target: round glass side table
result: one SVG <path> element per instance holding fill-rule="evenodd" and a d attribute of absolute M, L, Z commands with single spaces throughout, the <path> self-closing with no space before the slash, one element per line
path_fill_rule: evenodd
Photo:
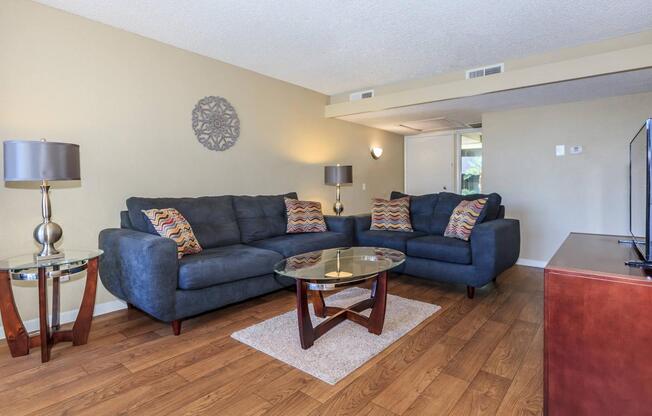
<path fill-rule="evenodd" d="M 86 344 L 90 330 L 96 294 L 97 282 L 98 259 L 104 253 L 100 250 L 70 250 L 64 252 L 64 257 L 40 261 L 32 254 L 18 256 L 0 260 L 0 310 L 6 338 L 12 357 L 28 355 L 30 348 L 41 347 L 41 362 L 49 362 L 51 346 L 59 342 L 72 342 L 74 346 Z M 11 280 L 38 281 L 39 313 L 39 334 L 28 335 L 15 304 Z M 60 330 L 60 284 L 62 279 L 79 273 L 86 270 L 86 279 L 84 293 L 76 320 L 71 330 Z M 48 279 L 52 279 L 52 323 L 48 323 L 48 300 L 47 293 Z"/>

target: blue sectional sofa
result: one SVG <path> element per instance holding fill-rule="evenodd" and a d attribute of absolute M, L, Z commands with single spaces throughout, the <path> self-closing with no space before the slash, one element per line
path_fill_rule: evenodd
<path fill-rule="evenodd" d="M 483 286 L 493 280 L 501 273 L 516 263 L 520 250 L 520 230 L 519 221 L 514 219 L 504 219 L 504 208 L 501 204 L 501 197 L 497 194 L 464 196 L 443 191 L 442 193 L 410 197 L 410 212 L 413 232 L 376 231 L 370 230 L 371 220 L 370 215 L 355 216 L 355 244 L 361 246 L 379 246 L 398 250 L 406 253 L 406 262 L 395 271 L 427 279 L 463 284 L 467 285 L 467 294 L 472 299 L 475 288 Z M 476 199 L 487 196 L 488 201 L 468 241 L 445 237 L 443 235 L 452 212 L 460 201 Z M 407 196 L 399 192 L 392 192 L 391 199 Z"/>
<path fill-rule="evenodd" d="M 284 197 L 297 198 L 296 193 L 273 196 L 214 196 L 194 198 L 128 198 L 126 211 L 121 212 L 121 229 L 104 229 L 99 236 L 99 246 L 105 253 L 100 259 L 99 270 L 102 283 L 115 296 L 160 320 L 172 323 L 175 334 L 179 335 L 182 319 L 292 285 L 294 280 L 273 276 L 273 265 L 286 257 L 309 251 L 353 245 L 353 222 L 351 217 L 326 216 L 328 231 L 323 233 L 285 234 L 287 221 Z M 141 211 L 153 208 L 175 208 L 187 219 L 203 249 L 201 253 L 185 256 L 178 261 L 176 245 L 172 240 L 159 236 Z"/>
<path fill-rule="evenodd" d="M 216 196 L 193 198 L 128 198 L 126 211 L 121 212 L 121 228 L 103 230 L 99 237 L 99 246 L 105 253 L 100 259 L 99 272 L 103 284 L 115 296 L 160 320 L 172 323 L 175 335 L 179 335 L 182 319 L 293 285 L 293 280 L 273 275 L 273 265 L 284 258 L 309 251 L 354 245 L 388 247 L 404 252 L 407 256 L 406 262 L 394 271 L 429 279 L 467 284 L 468 297 L 473 297 L 475 287 L 483 286 L 514 264 L 519 254 L 520 240 L 519 221 L 505 219 L 500 195 L 488 194 L 488 202 L 468 242 L 442 236 L 452 211 L 462 199 L 476 199 L 482 195 L 462 196 L 446 192 L 412 197 L 410 207 L 413 232 L 372 231 L 370 215 L 347 217 L 325 216 L 328 231 L 322 233 L 286 234 L 287 219 L 284 198 L 297 198 L 296 193 L 273 196 Z M 171 240 L 159 236 L 141 211 L 152 208 L 175 208 L 187 219 L 204 251 L 177 259 L 177 245 Z M 392 199 L 406 195 L 393 191 Z"/>

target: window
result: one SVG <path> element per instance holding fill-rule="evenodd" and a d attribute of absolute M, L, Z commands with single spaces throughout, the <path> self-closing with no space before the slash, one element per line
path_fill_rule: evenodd
<path fill-rule="evenodd" d="M 462 195 L 473 194 L 482 192 L 482 150 L 483 144 L 481 132 L 466 132 L 460 134 L 460 157 L 459 162 L 460 182 L 460 192 Z"/>

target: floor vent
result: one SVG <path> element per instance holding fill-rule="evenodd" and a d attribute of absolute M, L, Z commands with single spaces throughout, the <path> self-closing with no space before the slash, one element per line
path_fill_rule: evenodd
<path fill-rule="evenodd" d="M 466 71 L 466 79 L 470 79 L 482 77 L 497 74 L 504 72 L 504 64 L 502 63 L 479 68 L 471 69 Z"/>

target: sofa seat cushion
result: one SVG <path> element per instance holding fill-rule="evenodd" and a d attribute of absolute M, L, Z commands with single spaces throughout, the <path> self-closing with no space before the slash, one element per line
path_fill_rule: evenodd
<path fill-rule="evenodd" d="M 273 266 L 283 258 L 279 253 L 272 251 L 240 244 L 216 248 L 208 249 L 198 254 L 185 256 L 179 260 L 179 273 L 178 288 L 183 289 L 199 289 L 252 277 L 273 273 Z"/>
<path fill-rule="evenodd" d="M 350 246 L 350 242 L 346 234 L 337 232 L 327 231 L 328 232 L 293 234 L 289 234 L 256 241 L 247 243 L 255 247 L 276 251 L 284 257 L 288 257 L 307 252 L 325 249 Z"/>
<path fill-rule="evenodd" d="M 435 235 L 428 235 L 407 241 L 407 254 L 408 256 L 428 259 L 451 263 L 462 264 L 471 264 L 472 260 L 471 255 L 471 246 L 469 242 L 458 239 Z"/>
<path fill-rule="evenodd" d="M 406 253 L 406 242 L 411 239 L 426 235 L 425 233 L 416 231 L 412 232 L 383 231 L 375 230 L 363 230 L 357 232 L 357 245 L 362 246 L 391 248 Z"/>

